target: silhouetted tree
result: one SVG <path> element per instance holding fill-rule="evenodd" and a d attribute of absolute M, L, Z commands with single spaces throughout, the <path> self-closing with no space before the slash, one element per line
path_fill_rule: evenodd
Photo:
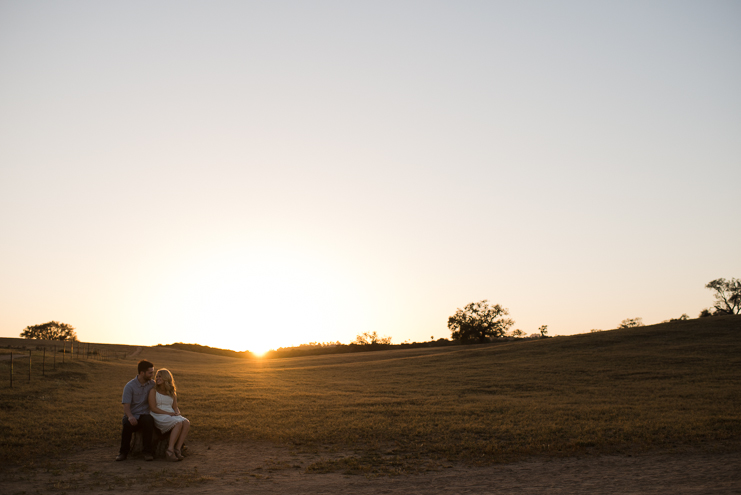
<path fill-rule="evenodd" d="M 538 329 L 540 333 L 541 337 L 547 337 L 547 325 L 542 325 L 542 326 L 538 328 Z"/>
<path fill-rule="evenodd" d="M 713 314 L 717 315 L 730 314 L 741 314 L 741 279 L 732 278 L 731 281 L 721 278 L 709 282 L 705 287 L 715 291 L 714 295 L 716 302 L 714 306 L 715 310 Z M 701 314 L 701 317 L 705 315 Z"/>
<path fill-rule="evenodd" d="M 641 316 L 637 318 L 632 318 L 626 319 L 622 321 L 618 328 L 622 329 L 629 328 L 644 326 Z"/>
<path fill-rule="evenodd" d="M 353 344 L 360 345 L 383 344 L 390 344 L 392 339 L 390 336 L 379 337 L 376 331 L 372 332 L 365 332 L 361 334 L 356 336 L 356 340 L 351 343 Z"/>
<path fill-rule="evenodd" d="M 670 319 L 670 322 L 679 321 L 686 321 L 690 319 L 689 316 L 685 313 L 684 313 L 679 317 Z"/>
<path fill-rule="evenodd" d="M 54 321 L 52 321 L 47 323 L 38 325 L 27 326 L 20 335 L 22 338 L 31 339 L 56 340 L 78 340 L 74 329 L 71 325 Z"/>
<path fill-rule="evenodd" d="M 456 314 L 448 318 L 448 327 L 452 333 L 452 339 L 464 342 L 477 340 L 481 343 L 486 343 L 489 337 L 501 337 L 514 324 L 513 320 L 503 317 L 509 314 L 508 309 L 502 307 L 498 304 L 491 307 L 486 299 L 475 303 L 469 303 L 463 310 L 457 309 Z"/>

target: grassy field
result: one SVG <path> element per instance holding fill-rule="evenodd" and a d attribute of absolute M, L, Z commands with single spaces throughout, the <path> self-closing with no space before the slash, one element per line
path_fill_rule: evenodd
<path fill-rule="evenodd" d="M 138 357 L 105 361 L 74 360 L 48 373 L 46 379 L 8 387 L 5 362 L 0 365 L 0 463 L 28 463 L 42 455 L 57 455 L 69 450 L 107 443 L 114 457 L 120 432 L 122 386 L 135 375 L 136 360 L 146 358 L 172 371 L 178 384 L 180 409 L 191 421 L 193 442 L 266 441 L 288 444 L 297 450 L 334 449 L 348 454 L 310 467 L 317 471 L 379 469 L 394 473 L 422 469 L 429 463 L 455 461 L 474 464 L 512 461 L 531 456 L 561 456 L 677 450 L 690 448 L 737 449 L 741 441 L 741 316 L 708 318 L 574 336 L 508 343 L 266 360 L 246 360 L 157 347 L 145 348 Z"/>

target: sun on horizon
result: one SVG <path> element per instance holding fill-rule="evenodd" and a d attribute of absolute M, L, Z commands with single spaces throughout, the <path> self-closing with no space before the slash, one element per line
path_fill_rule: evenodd
<path fill-rule="evenodd" d="M 158 335 L 166 335 L 175 341 L 189 342 L 238 351 L 249 351 L 259 356 L 272 349 L 294 346 L 311 341 L 333 341 L 351 338 L 347 329 L 358 327 L 357 317 L 368 312 L 364 305 L 364 297 L 357 295 L 363 290 L 354 281 L 342 275 L 337 267 L 319 256 L 312 256 L 297 250 L 289 251 L 274 249 L 224 252 L 183 263 L 167 276 L 150 308 Z"/>

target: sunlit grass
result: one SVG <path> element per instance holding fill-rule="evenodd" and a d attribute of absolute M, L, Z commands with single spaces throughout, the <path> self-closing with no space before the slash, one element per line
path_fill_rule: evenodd
<path fill-rule="evenodd" d="M 630 453 L 736 444 L 741 437 L 741 317 L 718 317 L 631 329 L 533 341 L 489 345 L 400 350 L 288 359 L 244 360 L 163 348 L 148 348 L 141 356 L 173 371 L 179 387 L 179 402 L 184 415 L 192 421 L 192 441 L 268 441 L 289 444 L 300 450 L 311 451 L 327 447 L 350 453 L 347 457 L 320 462 L 310 470 L 359 470 L 375 463 L 393 472 L 411 469 L 434 460 L 456 460 L 472 463 L 506 462 L 534 455 L 557 456 L 608 453 Z M 106 443 L 115 454 L 120 433 L 121 388 L 135 373 L 135 359 L 109 362 L 76 361 L 43 382 L 0 390 L 0 455 L 3 462 L 28 460 L 37 455 Z"/>

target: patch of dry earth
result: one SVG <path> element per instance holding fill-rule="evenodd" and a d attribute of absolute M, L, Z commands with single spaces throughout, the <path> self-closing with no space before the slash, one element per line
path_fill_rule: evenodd
<path fill-rule="evenodd" d="M 325 474 L 307 473 L 306 466 L 333 454 L 305 454 L 268 444 L 205 444 L 193 443 L 184 462 L 174 463 L 162 461 L 146 462 L 140 458 L 131 458 L 124 462 L 114 462 L 116 451 L 109 447 L 92 449 L 41 465 L 5 469 L 0 482 L 0 494 L 63 493 L 148 493 L 221 494 L 328 494 L 343 493 L 366 494 L 544 494 L 720 494 L 741 493 L 741 452 L 715 453 L 654 454 L 629 457 L 615 456 L 545 459 L 535 459 L 504 465 L 472 467 L 457 464 L 435 471 L 409 475 L 369 477 L 336 473 Z"/>

